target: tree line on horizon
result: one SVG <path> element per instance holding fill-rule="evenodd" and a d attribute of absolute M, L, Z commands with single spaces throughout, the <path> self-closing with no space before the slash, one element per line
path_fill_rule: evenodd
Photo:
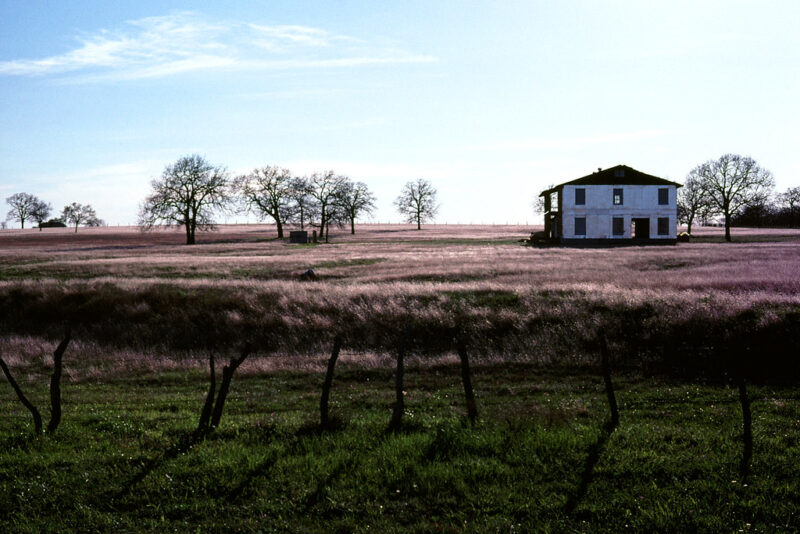
<path fill-rule="evenodd" d="M 349 225 L 351 234 L 355 234 L 355 220 L 374 213 L 376 198 L 365 182 L 357 182 L 332 170 L 317 172 L 307 176 L 296 176 L 288 169 L 277 166 L 265 166 L 256 168 L 249 173 L 231 177 L 224 167 L 212 164 L 197 154 L 181 157 L 173 163 L 166 166 L 160 178 L 151 181 L 151 192 L 140 206 L 138 223 L 144 232 L 159 226 L 175 226 L 185 228 L 186 244 L 195 244 L 197 230 L 210 230 L 215 228 L 215 215 L 221 212 L 251 213 L 261 220 L 272 220 L 276 226 L 278 239 L 283 239 L 285 225 L 297 225 L 302 231 L 307 227 L 315 228 L 327 243 L 331 225 L 339 228 Z M 422 223 L 434 218 L 438 209 L 436 190 L 429 181 L 422 178 L 406 183 L 394 204 L 407 222 L 414 222 L 419 230 Z"/>
<path fill-rule="evenodd" d="M 45 227 L 62 226 L 74 226 L 76 233 L 79 226 L 83 225 L 91 227 L 104 226 L 105 222 L 97 216 L 93 207 L 88 204 L 82 204 L 74 202 L 63 207 L 60 216 L 53 218 L 49 218 L 53 211 L 52 205 L 34 195 L 24 192 L 12 194 L 6 198 L 6 203 L 12 208 L 7 212 L 6 220 L 2 222 L 2 227 L 5 228 L 6 221 L 12 220 L 20 223 L 22 229 L 24 229 L 26 221 L 35 221 L 40 230 Z"/>

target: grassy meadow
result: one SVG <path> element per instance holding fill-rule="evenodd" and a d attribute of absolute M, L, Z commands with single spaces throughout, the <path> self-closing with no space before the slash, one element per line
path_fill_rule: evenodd
<path fill-rule="evenodd" d="M 800 527 L 800 390 L 797 386 L 800 309 L 800 230 L 733 229 L 734 243 L 722 243 L 722 229 L 699 229 L 689 244 L 604 249 L 532 248 L 520 243 L 535 227 L 432 225 L 420 231 L 401 225 L 362 225 L 355 235 L 336 233 L 329 244 L 291 245 L 275 239 L 273 227 L 242 225 L 200 235 L 196 246 L 183 246 L 180 231 L 142 232 L 121 228 L 0 231 L 0 354 L 28 397 L 47 416 L 52 353 L 69 323 L 74 337 L 64 356 L 63 421 L 55 435 L 32 436 L 32 419 L 3 378 L 0 391 L 0 530 L 11 532 L 76 531 L 325 531 L 672 532 L 797 531 Z M 220 427 L 203 439 L 193 437 L 208 384 L 208 355 L 216 354 L 218 370 L 247 341 L 256 349 L 236 372 Z M 742 414 L 732 375 L 746 372 L 753 416 L 753 458 L 748 480 L 741 480 Z M 404 331 L 407 348 L 404 421 L 400 432 L 387 433 L 394 395 L 392 379 L 398 345 Z M 333 426 L 319 428 L 319 394 L 334 335 L 345 340 L 331 392 Z M 602 334 L 608 341 L 620 415 L 620 425 L 611 432 L 596 343 Z M 479 412 L 475 426 L 467 422 L 454 339 L 466 340 Z M 317 279 L 300 278 L 311 267 Z"/>

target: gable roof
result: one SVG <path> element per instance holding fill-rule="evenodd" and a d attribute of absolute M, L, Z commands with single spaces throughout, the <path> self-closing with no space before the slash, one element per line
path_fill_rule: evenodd
<path fill-rule="evenodd" d="M 560 184 L 552 188 L 542 192 L 539 196 L 543 196 L 558 190 L 564 186 L 569 185 L 670 185 L 682 188 L 682 184 L 647 174 L 632 168 L 625 165 L 617 165 L 617 166 L 601 170 L 580 178 Z"/>

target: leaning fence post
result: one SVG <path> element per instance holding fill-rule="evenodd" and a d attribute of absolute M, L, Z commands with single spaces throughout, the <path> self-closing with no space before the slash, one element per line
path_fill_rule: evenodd
<path fill-rule="evenodd" d="M 329 419 L 328 401 L 333 378 L 335 365 L 338 358 L 341 346 L 341 336 L 337 335 L 334 339 L 334 342 L 332 352 L 328 362 L 327 370 L 325 380 L 323 384 L 322 395 L 320 401 L 320 423 L 323 428 L 328 427 Z"/>
<path fill-rule="evenodd" d="M 34 421 L 35 431 L 36 435 L 42 433 L 42 419 L 38 410 L 25 396 L 17 383 L 12 376 L 4 360 L 0 356 L 0 365 L 9 383 L 12 387 L 17 395 L 20 401 L 31 413 Z"/>
<path fill-rule="evenodd" d="M 606 340 L 604 335 L 600 335 L 599 340 L 600 346 L 602 370 L 604 379 L 606 392 L 611 414 L 611 425 L 614 429 L 619 423 L 619 415 L 617 403 L 611 379 L 609 356 L 609 352 Z"/>
<path fill-rule="evenodd" d="M 394 406 L 392 418 L 389 425 L 389 431 L 397 431 L 400 427 L 404 410 L 403 378 L 404 370 L 404 359 L 408 334 L 408 328 L 406 328 L 401 337 L 398 349 L 397 364 L 395 376 L 395 382 L 396 400 Z"/>
<path fill-rule="evenodd" d="M 213 351 L 209 356 L 210 376 L 210 385 L 201 414 L 197 429 L 197 433 L 205 432 L 208 428 L 213 408 L 216 385 L 215 367 Z"/>
<path fill-rule="evenodd" d="M 67 326 L 64 340 L 59 345 L 54 353 L 54 366 L 50 384 L 51 414 L 47 429 L 47 433 L 54 433 L 60 423 L 62 414 L 61 405 L 61 397 L 60 382 L 62 374 L 62 365 L 63 355 L 71 339 L 71 328 Z"/>
<path fill-rule="evenodd" d="M 243 348 L 239 358 L 231 358 L 229 365 L 223 367 L 223 371 L 222 380 L 213 413 L 210 425 L 211 428 L 216 428 L 220 422 L 225 402 L 232 378 L 235 371 L 238 367 L 248 356 L 250 352 L 250 348 Z"/>
<path fill-rule="evenodd" d="M 469 361 L 465 343 L 460 337 L 457 341 L 457 350 L 460 358 L 462 379 L 465 395 L 468 417 L 473 425 L 477 416 L 477 409 L 472 386 L 471 379 Z"/>

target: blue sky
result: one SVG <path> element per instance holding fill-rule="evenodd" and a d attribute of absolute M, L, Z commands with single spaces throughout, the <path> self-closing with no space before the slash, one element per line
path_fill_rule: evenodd
<path fill-rule="evenodd" d="M 0 10 L 0 198 L 25 190 L 61 207 L 70 202 L 91 203 L 109 224 L 134 224 L 138 206 L 165 165 L 186 154 L 197 153 L 237 174 L 261 165 L 282 165 L 301 175 L 328 168 L 369 184 L 378 197 L 377 221 L 398 221 L 392 202 L 405 182 L 422 176 L 438 187 L 441 206 L 439 222 L 535 222 L 531 201 L 543 188 L 620 163 L 679 182 L 697 164 L 729 152 L 749 155 L 773 172 L 779 190 L 800 184 L 800 31 L 800 2 L 491 1 L 481 2 L 172 2 L 4 1 Z"/>

